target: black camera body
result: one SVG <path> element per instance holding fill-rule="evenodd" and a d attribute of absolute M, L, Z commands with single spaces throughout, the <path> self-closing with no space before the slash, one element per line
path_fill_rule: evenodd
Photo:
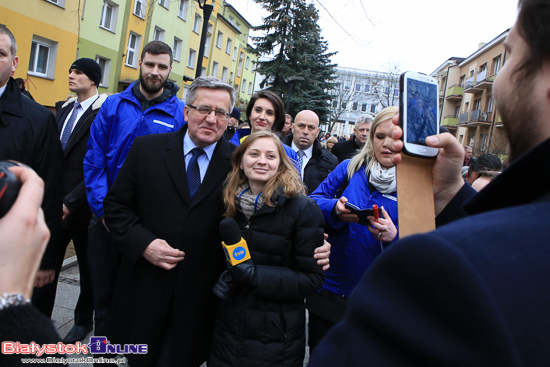
<path fill-rule="evenodd" d="M 19 164 L 15 162 L 11 161 L 0 161 L 0 218 L 4 216 L 8 212 L 15 201 L 18 195 L 21 185 L 15 174 L 11 172 L 8 168 L 12 166 L 18 166 Z"/>

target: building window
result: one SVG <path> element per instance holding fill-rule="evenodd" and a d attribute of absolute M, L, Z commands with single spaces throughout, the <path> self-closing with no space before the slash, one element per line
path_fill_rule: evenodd
<path fill-rule="evenodd" d="M 187 17 L 189 2 L 189 0 L 179 0 L 178 15 L 178 17 L 185 21 Z"/>
<path fill-rule="evenodd" d="M 48 2 L 59 6 L 63 8 L 65 7 L 65 0 L 45 0 Z"/>
<path fill-rule="evenodd" d="M 108 86 L 110 70 L 110 66 L 111 60 L 104 58 L 100 56 L 96 56 L 96 60 L 95 60 L 99 65 L 101 69 L 102 73 L 102 78 L 101 78 L 99 86 L 107 88 Z"/>
<path fill-rule="evenodd" d="M 360 83 L 356 83 L 355 90 L 359 92 L 360 90 L 361 92 L 361 85 Z"/>
<path fill-rule="evenodd" d="M 217 61 L 216 63 L 214 60 L 212 68 L 212 72 L 211 76 L 212 76 L 217 78 L 218 74 L 219 65 Z"/>
<path fill-rule="evenodd" d="M 238 22 L 236 22 L 236 27 L 240 32 L 241 30 L 241 24 Z"/>
<path fill-rule="evenodd" d="M 241 92 L 244 93 L 246 90 L 246 79 L 243 79 Z"/>
<path fill-rule="evenodd" d="M 206 76 L 207 72 L 207 68 L 206 67 L 202 67 L 201 72 L 201 76 Z"/>
<path fill-rule="evenodd" d="M 134 9 L 133 14 L 143 19 L 144 19 L 145 16 L 146 4 L 145 0 L 135 0 Z"/>
<path fill-rule="evenodd" d="M 204 56 L 208 58 L 209 56 L 210 47 L 212 36 L 213 29 L 213 25 L 211 24 L 209 24 L 207 29 L 207 33 L 203 52 Z"/>
<path fill-rule="evenodd" d="M 357 111 L 358 109 L 358 102 L 353 102 L 352 109 L 353 111 Z"/>
<path fill-rule="evenodd" d="M 251 95 L 253 90 L 253 86 L 252 82 L 249 82 L 248 94 Z"/>
<path fill-rule="evenodd" d="M 233 55 L 232 60 L 235 61 L 237 56 L 237 47 L 234 47 L 233 51 Z"/>
<path fill-rule="evenodd" d="M 138 54 L 140 47 L 141 40 L 141 36 L 134 33 L 130 33 L 128 45 L 126 54 L 126 60 L 125 64 L 130 67 L 137 68 L 138 60 Z"/>
<path fill-rule="evenodd" d="M 499 56 L 493 59 L 493 75 L 495 75 L 499 72 L 501 64 L 501 57 L 499 54 Z"/>
<path fill-rule="evenodd" d="M 459 84 L 460 82 L 460 87 L 464 87 L 465 83 L 465 75 L 464 75 L 460 77 L 460 81 Z"/>
<path fill-rule="evenodd" d="M 168 9 L 169 9 L 169 2 L 171 1 L 167 0 L 159 0 L 159 5 L 160 5 L 165 8 Z"/>
<path fill-rule="evenodd" d="M 196 55 L 196 51 L 192 49 L 190 49 L 189 52 L 187 64 L 187 67 L 194 69 L 195 67 Z"/>
<path fill-rule="evenodd" d="M 370 84 L 365 84 L 364 88 L 364 92 L 366 92 L 366 93 L 370 92 L 370 88 L 371 88 Z"/>
<path fill-rule="evenodd" d="M 247 56 L 246 59 L 245 67 L 248 71 L 249 68 L 250 62 L 250 57 Z"/>
<path fill-rule="evenodd" d="M 390 93 L 390 87 L 385 87 L 384 89 L 384 93 L 387 95 L 391 94 Z"/>
<path fill-rule="evenodd" d="M 221 79 L 226 82 L 227 82 L 228 69 L 227 67 L 223 67 L 222 70 L 222 77 Z"/>
<path fill-rule="evenodd" d="M 366 103 L 362 103 L 361 110 L 362 112 L 366 112 L 367 110 L 367 108 L 368 104 Z"/>
<path fill-rule="evenodd" d="M 241 77 L 241 73 L 243 64 L 243 60 L 242 59 L 240 60 L 239 61 L 237 73 L 237 77 Z"/>
<path fill-rule="evenodd" d="M 231 15 L 229 15 L 229 21 L 233 26 L 235 23 L 235 18 Z"/>
<path fill-rule="evenodd" d="M 31 75 L 49 78 L 53 79 L 55 70 L 55 64 L 57 57 L 57 51 L 58 43 L 38 36 L 34 35 L 32 41 L 28 73 Z"/>
<path fill-rule="evenodd" d="M 333 108 L 337 108 L 338 106 L 338 101 L 333 101 L 332 106 Z"/>
<path fill-rule="evenodd" d="M 231 54 L 232 42 L 232 41 L 229 37 L 227 40 L 226 48 L 225 52 L 229 55 Z"/>
<path fill-rule="evenodd" d="M 399 90 L 397 87 L 395 90 L 394 88 L 394 92 L 393 96 L 395 97 L 398 97 L 399 95 Z"/>
<path fill-rule="evenodd" d="M 342 110 L 346 110 L 347 108 L 347 102 L 342 102 L 341 107 L 342 105 Z"/>
<path fill-rule="evenodd" d="M 219 30 L 217 34 L 216 47 L 220 49 L 221 49 L 223 42 L 223 33 L 220 31 Z"/>
<path fill-rule="evenodd" d="M 233 83 L 234 75 L 234 73 L 232 72 L 230 72 L 230 75 L 228 83 L 231 84 Z"/>
<path fill-rule="evenodd" d="M 108 0 L 104 0 L 102 12 L 100 22 L 100 27 L 115 33 L 116 27 L 116 23 L 118 11 L 118 5 Z"/>
<path fill-rule="evenodd" d="M 370 114 L 371 113 L 375 113 L 376 111 L 376 104 L 371 104 Z"/>
<path fill-rule="evenodd" d="M 195 13 L 195 16 L 192 31 L 198 34 L 200 34 L 200 31 L 202 20 L 201 16 L 197 13 Z"/>
<path fill-rule="evenodd" d="M 165 32 L 164 30 L 158 27 L 155 27 L 153 35 L 153 40 L 160 41 L 164 42 Z"/>
<path fill-rule="evenodd" d="M 130 33 L 130 37 L 128 39 L 128 47 L 126 50 L 126 65 L 137 69 L 138 58 L 138 54 L 141 42 L 141 36 L 134 33 Z"/>
<path fill-rule="evenodd" d="M 173 50 L 173 58 L 174 60 L 179 62 L 181 60 L 182 40 L 176 37 L 174 37 Z"/>

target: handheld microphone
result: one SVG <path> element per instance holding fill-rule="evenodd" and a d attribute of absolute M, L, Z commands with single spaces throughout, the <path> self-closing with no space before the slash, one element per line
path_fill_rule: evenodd
<path fill-rule="evenodd" d="M 239 227 L 234 218 L 224 218 L 219 225 L 219 229 L 222 239 L 222 246 L 224 250 L 227 261 L 233 266 L 237 265 L 251 258 L 246 242 L 241 236 Z"/>

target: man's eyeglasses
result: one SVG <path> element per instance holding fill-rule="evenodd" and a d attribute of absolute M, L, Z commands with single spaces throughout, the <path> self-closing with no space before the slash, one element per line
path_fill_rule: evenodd
<path fill-rule="evenodd" d="M 208 106 L 196 106 L 190 105 L 188 104 L 187 106 L 196 110 L 198 114 L 202 116 L 206 116 L 210 115 L 212 111 L 214 111 L 217 118 L 221 120 L 228 120 L 230 116 L 230 113 L 229 113 L 224 110 L 218 109 L 214 110 Z"/>

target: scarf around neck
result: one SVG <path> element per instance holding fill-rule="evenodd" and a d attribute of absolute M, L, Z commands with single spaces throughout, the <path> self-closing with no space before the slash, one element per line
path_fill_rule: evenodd
<path fill-rule="evenodd" d="M 239 204 L 241 212 L 245 215 L 246 219 L 249 220 L 251 216 L 265 204 L 265 198 L 262 191 L 259 195 L 255 195 L 252 193 L 248 184 L 243 184 L 237 188 L 236 195 L 237 200 Z"/>
<path fill-rule="evenodd" d="M 378 191 L 383 194 L 387 194 L 392 193 L 396 191 L 396 176 L 395 174 L 396 170 L 395 166 L 388 169 L 381 166 L 379 162 L 375 160 L 370 170 L 370 176 L 369 181 L 376 189 Z"/>

